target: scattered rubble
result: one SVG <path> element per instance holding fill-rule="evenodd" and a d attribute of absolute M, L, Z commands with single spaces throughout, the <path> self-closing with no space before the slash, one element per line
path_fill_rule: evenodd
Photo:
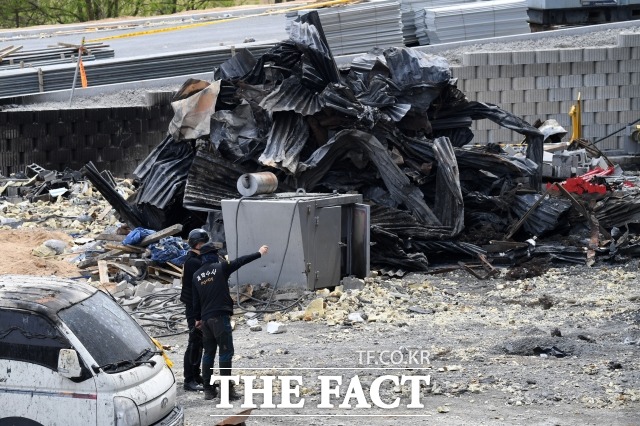
<path fill-rule="evenodd" d="M 43 259 L 64 255 L 77 266 L 80 274 L 112 294 L 140 321 L 176 333 L 181 306 L 175 297 L 181 276 L 181 259 L 188 249 L 179 235 L 210 217 L 217 218 L 222 198 L 236 197 L 236 178 L 247 172 L 269 170 L 277 175 L 279 190 L 362 192 L 371 205 L 371 258 L 374 269 L 393 278 L 414 270 L 436 274 L 461 269 L 481 280 L 501 275 L 500 266 L 512 266 L 506 277 L 517 281 L 543 276 L 554 261 L 593 265 L 596 261 L 623 262 L 640 253 L 640 242 L 635 231 L 640 220 L 640 194 L 635 177 L 626 175 L 588 141 L 560 142 L 566 131 L 551 121 L 533 126 L 492 105 L 466 101 L 443 58 L 405 49 L 376 50 L 355 59 L 350 67 L 337 68 L 315 15 L 309 13 L 292 26 L 291 38 L 257 59 L 243 49 L 216 71 L 216 83 L 188 80 L 174 97 L 176 114 L 168 135 L 135 171 L 136 181 L 120 180 L 88 163 L 81 171 L 48 171 L 32 163 L 23 174 L 0 179 L 0 223 L 4 229 L 42 227 L 67 230 L 75 239 L 64 244 L 41 241 L 30 250 Z M 251 310 L 270 324 L 298 320 L 353 327 L 371 323 L 407 324 L 416 315 L 433 315 L 450 309 L 450 303 L 433 303 L 430 282 L 406 287 L 394 280 L 374 276 L 363 280 L 346 277 L 340 287 L 311 294 L 279 294 L 267 285 L 235 289 L 242 311 Z M 525 145 L 473 147 L 470 121 L 487 118 L 524 134 Z M 554 298 L 542 297 L 528 303 L 550 309 Z M 158 316 L 146 312 L 159 305 L 167 313 Z M 216 239 L 224 240 L 223 229 L 212 226 Z M 554 180 L 540 193 L 542 176 Z M 246 324 L 257 331 L 260 324 Z M 441 263 L 455 266 L 432 267 Z"/>
<path fill-rule="evenodd" d="M 136 187 L 130 181 L 118 186 L 108 171 L 98 172 L 90 163 L 82 170 L 93 187 L 74 171 L 55 173 L 30 164 L 24 176 L 14 176 L 0 187 L 8 200 L 60 200 L 99 191 L 128 227 L 160 230 L 178 224 L 188 229 L 202 224 L 207 216 L 216 217 L 222 198 L 236 197 L 235 179 L 245 172 L 269 169 L 277 175 L 282 192 L 302 188 L 311 191 L 359 191 L 371 205 L 371 259 L 373 267 L 393 277 L 412 271 L 439 271 L 431 266 L 458 258 L 458 266 L 481 280 L 497 275 L 494 265 L 517 265 L 535 258 L 593 265 L 597 260 L 620 261 L 640 251 L 636 235 L 631 229 L 612 238 L 611 231 L 640 223 L 639 192 L 633 177 L 625 176 L 604 155 L 583 140 L 570 144 L 559 142 L 566 131 L 553 122 L 541 123 L 538 129 L 491 105 L 465 100 L 444 59 L 405 49 L 375 50 L 354 60 L 351 66 L 339 70 L 325 41 L 316 14 L 307 14 L 292 25 L 291 38 L 257 59 L 244 49 L 219 68 L 216 82 L 189 81 L 174 95 L 176 115 L 168 136 L 135 171 Z M 487 118 L 525 134 L 525 146 L 477 147 L 467 144 L 474 138 L 468 128 L 471 120 Z M 108 213 L 93 210 L 78 215 L 73 223 L 83 230 L 82 221 L 89 223 Z M 541 176 L 570 179 L 564 182 L 548 184 L 545 193 L 539 194 Z M 23 222 L 10 215 L 2 215 L 2 225 L 16 227 Z M 174 259 L 180 259 L 180 241 L 164 240 L 165 248 L 173 244 Z M 223 230 L 218 226 L 216 239 L 224 240 Z"/>
<path fill-rule="evenodd" d="M 301 181 L 314 190 L 363 190 L 372 204 L 375 270 L 366 280 L 346 277 L 338 287 L 314 292 L 279 293 L 262 283 L 232 289 L 242 308 L 238 308 L 237 333 L 250 332 L 261 348 L 250 355 L 239 349 L 237 356 L 261 365 L 267 355 L 275 364 L 308 366 L 309 354 L 326 351 L 328 366 L 339 360 L 350 367 L 358 350 L 380 347 L 390 339 L 395 347 L 404 341 L 429 348 L 434 383 L 422 391 L 438 399 L 431 411 L 450 412 L 444 398 L 501 395 L 506 406 L 553 406 L 575 403 L 583 407 L 611 408 L 639 402 L 636 349 L 640 341 L 638 329 L 637 258 L 640 253 L 637 181 L 582 145 L 553 150 L 551 181 L 542 194 L 535 184 L 535 173 L 522 148 L 504 147 L 462 148 L 452 142 L 467 135 L 459 123 L 474 115 L 444 118 L 437 96 L 426 111 L 432 130 L 390 131 L 393 115 L 403 104 L 391 102 L 380 108 L 362 100 L 384 90 L 350 91 L 336 85 L 324 92 L 322 114 L 303 116 L 274 109 L 280 128 L 256 105 L 264 92 L 281 93 L 282 99 L 268 98 L 279 109 L 297 96 L 285 96 L 295 85 L 275 79 L 252 85 L 242 74 L 222 79 L 218 103 L 211 124 L 217 136 L 215 149 L 205 133 L 197 140 L 165 140 L 141 169 L 141 184 L 114 178 L 87 167 L 90 184 L 73 172 L 48 173 L 2 178 L 0 184 L 0 229 L 3 272 L 82 276 L 117 299 L 133 316 L 156 336 L 184 333 L 184 307 L 179 301 L 181 233 L 203 217 L 193 206 L 215 207 L 221 197 L 235 196 L 235 177 L 248 170 L 268 169 L 277 173 L 285 190 L 295 189 Z M 306 127 L 315 142 L 332 140 L 313 168 L 288 154 L 300 148 L 298 159 L 312 157 L 315 146 L 278 146 L 278 131 L 298 131 Z M 278 46 L 298 59 L 303 48 L 309 62 L 290 66 L 290 77 L 321 78 L 313 64 L 331 65 L 301 41 Z M 386 53 L 368 56 L 371 67 L 337 71 L 342 78 L 356 73 L 386 76 L 354 81 L 391 86 Z M 364 164 L 363 154 L 370 153 L 385 167 L 376 168 L 371 161 L 354 173 L 352 163 Z M 159 157 L 184 160 L 177 169 L 160 167 Z M 402 183 L 386 182 L 382 175 L 396 166 Z M 253 117 L 252 127 L 236 126 L 242 117 Z M 178 256 L 153 259 L 153 253 L 176 252 Z M 245 72 L 283 72 L 252 66 Z M 451 82 L 445 83 L 450 95 L 460 95 Z M 173 187 L 157 177 L 168 171 Z M 423 199 L 405 199 L 419 190 Z M 237 66 L 251 60 L 240 54 Z M 341 143 L 350 149 L 331 153 Z M 469 274 L 492 281 L 469 280 Z M 256 162 L 264 154 L 270 165 Z M 437 128 L 453 119 L 453 127 Z M 306 169 L 295 177 L 290 170 Z M 390 391 L 403 395 L 402 386 Z M 126 237 L 142 237 L 125 244 Z M 313 108 L 313 102 L 295 107 Z M 197 188 L 213 189 L 204 195 Z M 375 151 L 362 146 L 375 143 Z M 378 113 L 389 116 L 375 121 Z M 406 275 L 412 269 L 423 273 Z M 310 348 L 318 340 L 323 346 Z"/>
<path fill-rule="evenodd" d="M 271 321 L 267 323 L 267 327 L 266 329 L 269 334 L 281 334 L 285 332 L 286 332 L 286 326 L 279 322 Z"/>
<path fill-rule="evenodd" d="M 443 58 L 407 49 L 374 50 L 353 60 L 349 67 L 338 68 L 324 38 L 317 16 L 311 12 L 292 24 L 291 38 L 257 59 L 242 49 L 216 71 L 216 83 L 188 80 L 174 97 L 175 117 L 167 137 L 134 172 L 141 185 L 127 203 L 89 164 L 84 172 L 129 226 L 159 229 L 181 222 L 185 227 L 202 226 L 205 211 L 210 219 L 219 217 L 220 199 L 237 197 L 235 182 L 243 173 L 269 170 L 278 177 L 278 191 L 358 191 L 371 205 L 371 261 L 373 268 L 392 276 L 424 270 L 455 257 L 459 267 L 482 280 L 496 275 L 495 265 L 516 265 L 536 258 L 593 265 L 597 260 L 621 260 L 635 252 L 638 243 L 632 231 L 620 245 L 609 237 L 612 228 L 640 223 L 636 179 L 621 174 L 602 153 L 585 141 L 559 142 L 567 132 L 552 121 L 533 126 L 492 105 L 467 101 Z M 523 134 L 525 144 L 475 147 L 469 126 L 472 120 L 489 119 Z M 541 177 L 569 180 L 549 184 L 541 195 Z M 574 236 L 560 241 L 546 239 L 557 235 Z M 217 226 L 215 238 L 224 239 L 223 230 Z M 595 204 L 593 194 L 603 196 Z"/>

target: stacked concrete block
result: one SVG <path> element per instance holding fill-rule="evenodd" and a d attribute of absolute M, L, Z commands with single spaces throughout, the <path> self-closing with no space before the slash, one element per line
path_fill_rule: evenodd
<path fill-rule="evenodd" d="M 565 178 L 586 173 L 588 170 L 587 158 L 585 150 L 578 150 L 576 151 L 566 151 L 559 153 L 553 154 L 551 166 L 552 166 L 552 176 L 559 178 Z"/>
<path fill-rule="evenodd" d="M 583 102 L 583 137 L 594 140 L 607 136 L 611 133 L 640 118 L 640 33 L 620 33 L 617 46 L 596 46 L 592 47 L 511 52 L 476 52 L 464 54 L 462 60 L 463 66 L 452 68 L 453 74 L 461 79 L 459 86 L 471 100 L 491 100 L 502 108 L 515 114 L 532 123 L 538 120 L 555 119 L 570 132 L 571 122 L 568 112 L 579 95 Z M 521 136 L 511 131 L 511 139 L 502 131 L 474 122 L 475 143 L 494 143 L 521 140 Z M 602 141 L 598 146 L 615 150 L 623 149 L 625 136 L 623 131 Z M 461 75 L 470 75 L 475 77 L 466 82 Z"/>
<path fill-rule="evenodd" d="M 35 163 L 47 169 L 63 171 L 67 167 L 78 170 L 91 160 L 99 170 L 109 169 L 117 177 L 128 177 L 135 168 L 164 138 L 173 113 L 171 105 L 156 105 L 149 107 L 129 107 L 30 111 L 14 110 L 0 111 L 0 173 L 6 176 L 25 169 L 26 165 Z"/>
<path fill-rule="evenodd" d="M 568 62 L 560 62 L 556 63 L 552 63 L 548 64 L 547 69 L 547 74 L 550 76 L 564 76 L 572 74 L 572 63 Z M 589 64 L 588 62 L 584 64 Z"/>

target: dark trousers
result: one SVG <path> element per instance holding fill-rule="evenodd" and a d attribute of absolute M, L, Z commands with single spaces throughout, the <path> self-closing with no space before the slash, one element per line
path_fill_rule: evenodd
<path fill-rule="evenodd" d="M 187 305 L 186 308 L 186 315 L 189 332 L 187 347 L 184 356 L 184 381 L 187 383 L 194 380 L 201 375 L 201 365 L 203 349 L 203 342 L 202 331 L 195 327 L 195 316 L 193 314 L 191 306 Z"/>
<path fill-rule="evenodd" d="M 232 359 L 234 352 L 230 316 L 223 316 L 210 318 L 204 322 L 202 326 L 204 353 L 202 362 L 204 386 L 208 387 L 212 386 L 211 379 L 216 351 L 219 347 L 219 367 L 221 376 L 227 376 L 231 375 Z"/>

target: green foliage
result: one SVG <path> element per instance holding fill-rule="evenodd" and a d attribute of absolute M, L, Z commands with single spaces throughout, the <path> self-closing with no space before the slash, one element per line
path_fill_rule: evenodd
<path fill-rule="evenodd" d="M 0 0 L 0 28 L 14 28 L 50 24 L 63 24 L 130 16 L 150 16 L 170 14 L 179 12 L 233 6 L 239 4 L 256 4 L 258 0 Z"/>

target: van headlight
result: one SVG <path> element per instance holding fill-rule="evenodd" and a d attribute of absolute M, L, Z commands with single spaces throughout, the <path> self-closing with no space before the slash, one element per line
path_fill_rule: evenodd
<path fill-rule="evenodd" d="M 138 408 L 133 400 L 125 397 L 114 397 L 114 410 L 115 426 L 140 426 L 140 417 Z"/>

